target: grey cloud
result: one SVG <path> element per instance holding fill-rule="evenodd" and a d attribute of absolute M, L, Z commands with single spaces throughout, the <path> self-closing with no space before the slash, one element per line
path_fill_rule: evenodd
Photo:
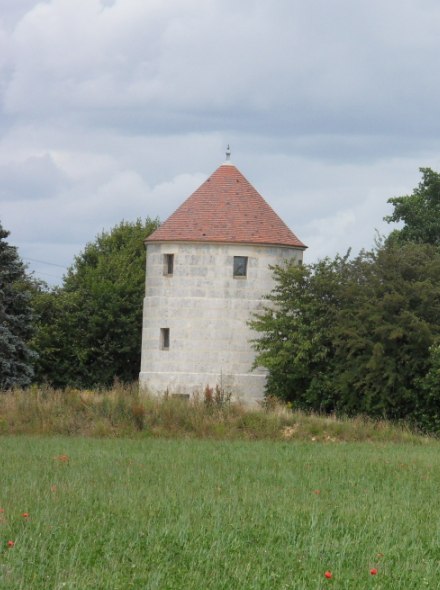
<path fill-rule="evenodd" d="M 36 4 L 36 0 L 13 0 L 12 2 L 8 2 L 8 0 L 1 0 L 0 5 L 1 10 L 0 17 L 0 22 L 6 30 L 13 30 L 17 24 Z"/>
<path fill-rule="evenodd" d="M 14 73 L 5 91 L 5 104 L 8 112 L 40 116 L 58 116 L 66 109 L 92 123 L 140 129 L 144 132 L 185 132 L 196 127 L 200 132 L 230 124 L 244 132 L 277 133 L 398 133 L 403 128 L 411 135 L 427 131 L 438 132 L 439 123 L 435 111 L 439 82 L 431 72 L 440 47 L 440 39 L 435 33 L 440 20 L 440 7 L 426 1 L 422 10 L 414 4 L 370 2 L 284 2 L 270 4 L 259 1 L 240 3 L 171 2 L 159 7 L 157 3 L 116 2 L 104 9 L 97 0 L 71 5 L 53 0 L 47 4 L 38 6 L 18 25 L 11 40 Z"/>
<path fill-rule="evenodd" d="M 49 153 L 42 156 L 31 157 L 21 162 L 10 162 L 6 164 L 0 165 L 0 202 L 24 200 L 36 200 L 50 197 L 56 194 L 61 187 L 68 185 L 68 180 L 65 175 L 55 163 Z"/>

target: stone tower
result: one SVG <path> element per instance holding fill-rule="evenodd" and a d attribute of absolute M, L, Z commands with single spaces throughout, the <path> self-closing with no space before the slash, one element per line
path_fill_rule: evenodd
<path fill-rule="evenodd" d="M 262 369 L 251 370 L 255 354 L 249 341 L 255 335 L 247 325 L 252 313 L 264 305 L 264 297 L 274 286 L 272 272 L 269 267 L 292 259 L 301 264 L 305 247 L 232 163 L 228 159 L 146 240 L 147 252 L 146 290 L 144 309 L 140 386 L 155 396 L 166 392 L 188 396 L 203 392 L 205 388 L 219 386 L 226 392 L 246 403 L 254 403 L 264 397 L 265 373 Z"/>

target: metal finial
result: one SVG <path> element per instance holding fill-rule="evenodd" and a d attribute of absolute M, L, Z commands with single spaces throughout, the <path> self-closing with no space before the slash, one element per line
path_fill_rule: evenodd
<path fill-rule="evenodd" d="M 228 161 L 230 160 L 231 152 L 229 144 L 227 145 L 226 154 L 226 160 Z"/>

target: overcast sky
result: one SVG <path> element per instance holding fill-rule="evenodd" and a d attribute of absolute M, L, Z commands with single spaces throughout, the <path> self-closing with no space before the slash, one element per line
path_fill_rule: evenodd
<path fill-rule="evenodd" d="M 436 0 L 126 0 L 0 0 L 0 222 L 11 234 L 8 239 L 37 276 L 55 285 L 74 258 L 98 233 L 119 223 L 149 216 L 164 220 L 224 161 L 226 144 L 231 144 L 233 162 L 308 247 L 305 262 L 372 245 L 376 228 L 386 234 L 391 228 L 381 219 L 392 210 L 386 199 L 411 192 L 420 180 L 419 168 L 426 165 L 440 171 L 440 3 Z"/>

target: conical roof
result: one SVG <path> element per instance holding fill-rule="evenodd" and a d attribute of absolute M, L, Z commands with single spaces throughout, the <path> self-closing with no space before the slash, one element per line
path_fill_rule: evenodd
<path fill-rule="evenodd" d="M 178 241 L 279 245 L 305 249 L 306 247 L 286 225 L 236 167 L 228 161 L 219 167 L 164 223 L 147 238 L 145 242 L 174 242 Z"/>

